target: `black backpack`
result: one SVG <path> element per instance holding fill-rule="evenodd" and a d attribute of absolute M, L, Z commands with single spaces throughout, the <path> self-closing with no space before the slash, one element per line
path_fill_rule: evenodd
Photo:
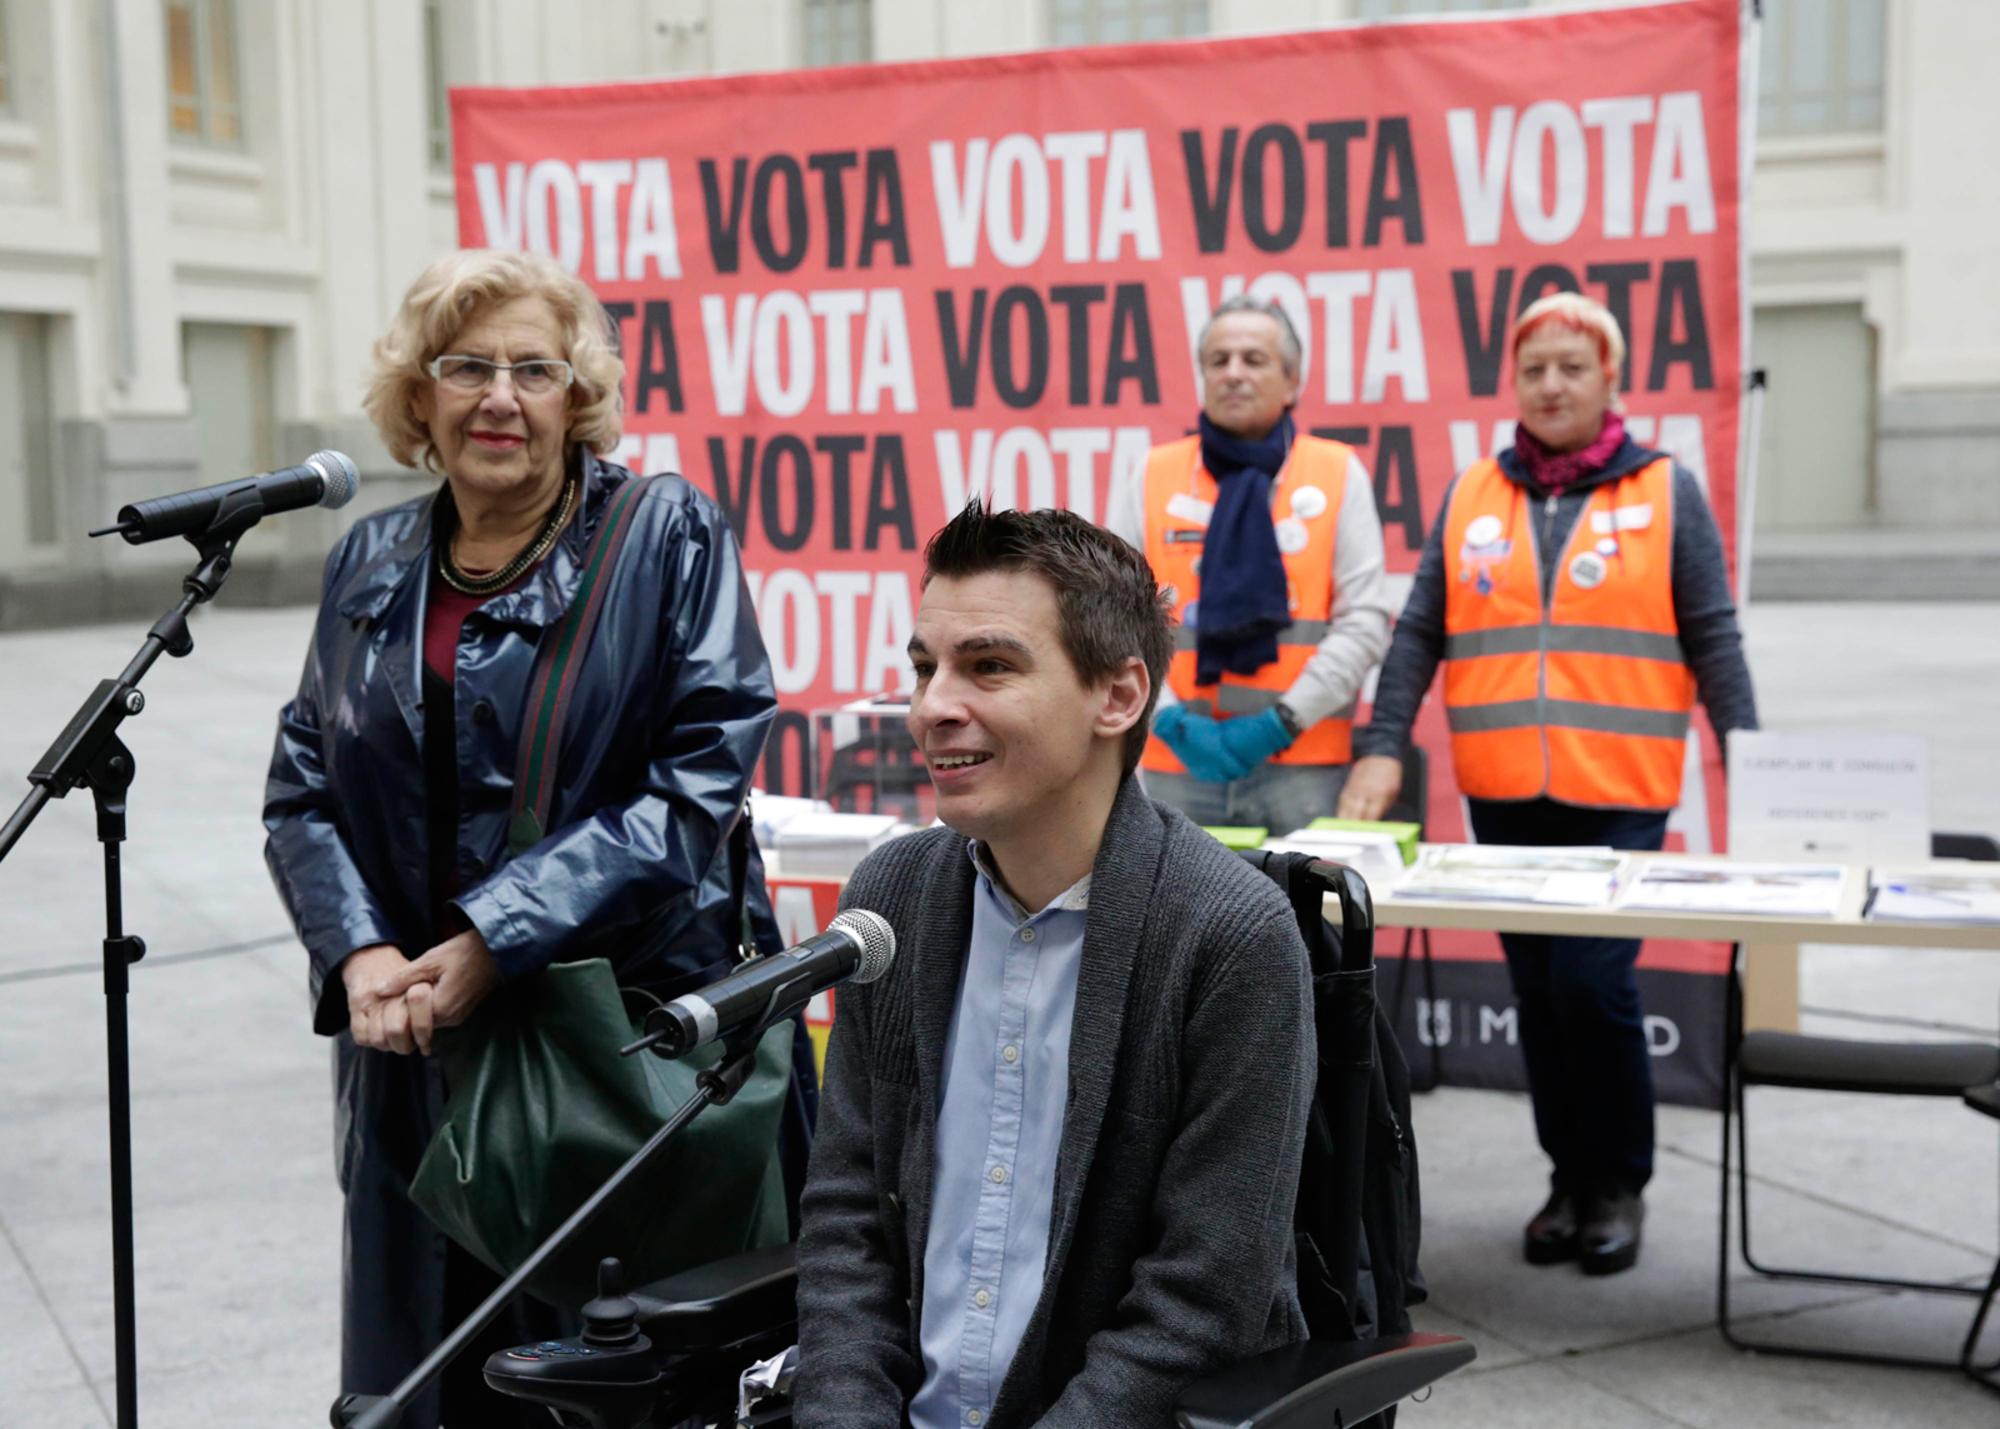
<path fill-rule="evenodd" d="M 1312 1339 L 1355 1340 L 1410 1332 L 1409 1308 L 1429 1298 L 1417 1263 L 1421 1228 L 1418 1162 L 1411 1117 L 1410 1075 L 1392 1025 L 1374 998 L 1373 909 L 1365 881 L 1354 870 L 1302 854 L 1252 850 L 1243 855 L 1286 890 L 1311 959 L 1319 1069 L 1295 1212 L 1301 1298 Z M 1343 925 L 1337 929 L 1323 917 L 1324 900 L 1330 893 L 1338 897 Z"/>

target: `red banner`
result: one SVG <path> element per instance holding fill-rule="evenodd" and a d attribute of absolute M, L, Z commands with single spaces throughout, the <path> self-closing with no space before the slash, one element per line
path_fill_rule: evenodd
<path fill-rule="evenodd" d="M 805 792 L 809 712 L 905 684 L 922 543 L 973 493 L 1002 505 L 1061 505 L 1101 519 L 1111 482 L 1138 469 L 1149 445 L 1191 430 L 1198 407 L 1193 338 L 1217 301 L 1242 290 L 1283 303 L 1305 345 L 1299 425 L 1353 444 L 1373 473 L 1392 571 L 1409 572 L 1452 474 L 1510 438 L 1514 406 L 1503 342 L 1513 315 L 1544 292 L 1575 288 L 1605 301 L 1628 333 L 1627 427 L 1702 477 L 1733 560 L 1743 342 L 1738 0 L 1687 0 L 1639 8 L 1356 26 L 1295 34 L 586 88 L 453 91 L 455 175 L 463 243 L 550 253 L 593 285 L 618 321 L 627 365 L 625 462 L 644 471 L 679 470 L 718 499 L 740 540 L 784 708 L 763 780 L 775 792 Z M 1447 759 L 1433 763 L 1433 836 L 1461 827 Z M 1433 701 L 1422 729 L 1443 752 Z"/>

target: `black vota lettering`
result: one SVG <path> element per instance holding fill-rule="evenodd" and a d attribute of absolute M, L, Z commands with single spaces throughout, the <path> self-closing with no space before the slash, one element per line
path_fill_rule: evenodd
<path fill-rule="evenodd" d="M 755 175 L 750 216 L 751 236 L 761 261 L 774 273 L 790 272 L 801 266 L 811 242 L 807 217 L 804 174 L 797 160 L 788 154 L 772 154 L 759 161 Z M 781 206 L 787 235 L 781 247 L 774 231 L 773 212 Z M 781 189 L 775 200 L 773 191 Z"/>
<path fill-rule="evenodd" d="M 761 786 L 774 794 L 810 793 L 814 786 L 808 775 L 811 719 L 807 711 L 780 709 L 775 713 L 766 745 Z"/>
<path fill-rule="evenodd" d="M 965 326 L 962 334 L 957 321 L 958 295 L 949 289 L 936 290 L 934 294 L 942 352 L 951 404 L 956 408 L 970 408 L 976 403 L 978 372 L 989 298 L 986 288 L 975 288 L 969 295 Z"/>
<path fill-rule="evenodd" d="M 1297 135 L 1287 125 L 1265 124 L 1252 131 L 1244 146 L 1241 198 L 1245 232 L 1250 242 L 1262 252 L 1285 252 L 1297 244 L 1304 220 L 1304 154 Z M 1269 223 L 1270 152 L 1277 150 L 1277 222 Z"/>
<path fill-rule="evenodd" d="M 1350 247 L 1349 188 L 1349 159 L 1352 142 L 1366 135 L 1367 122 L 1361 118 L 1311 122 L 1306 129 L 1307 141 L 1321 146 L 1324 192 L 1324 228 L 1326 245 L 1330 248 Z"/>
<path fill-rule="evenodd" d="M 816 496 L 812 458 L 804 439 L 789 433 L 772 437 L 764 449 L 759 466 L 759 500 L 763 533 L 773 548 L 784 553 L 799 550 L 810 540 L 814 523 Z M 788 503 L 793 517 L 788 525 L 784 517 Z M 784 500 L 789 486 L 790 503 Z"/>
<path fill-rule="evenodd" d="M 900 550 L 915 551 L 917 545 L 906 455 L 901 435 L 888 433 L 875 437 L 864 539 L 865 548 L 870 551 L 880 549 L 882 531 L 893 528 Z"/>
<path fill-rule="evenodd" d="M 885 243 L 889 246 L 892 262 L 897 266 L 910 266 L 911 256 L 903 189 L 896 152 L 888 147 L 868 150 L 865 161 L 865 190 L 863 222 L 858 245 L 860 268 L 873 267 L 876 248 Z"/>
<path fill-rule="evenodd" d="M 1120 283 L 1114 290 L 1102 399 L 1106 407 L 1118 406 L 1122 399 L 1122 390 L 1128 382 L 1138 382 L 1141 402 L 1157 405 L 1161 399 L 1146 289 L 1143 283 Z"/>
<path fill-rule="evenodd" d="M 1675 259 L 1662 262 L 1652 337 L 1652 357 L 1646 385 L 1650 392 L 1664 389 L 1670 367 L 1680 362 L 1688 366 L 1692 385 L 1697 390 L 1711 390 L 1714 386 L 1713 366 L 1697 263 L 1690 259 Z"/>
<path fill-rule="evenodd" d="M 993 303 L 990 362 L 995 393 L 1005 405 L 1021 410 L 1039 404 L 1046 390 L 1049 370 L 1049 336 L 1046 309 L 1040 294 L 1025 285 L 1010 285 L 1002 290 Z M 1020 328 L 1020 340 L 1016 341 L 1016 328 Z"/>
<path fill-rule="evenodd" d="M 1222 252 L 1226 244 L 1228 214 L 1232 197 L 1239 132 L 1233 125 L 1222 129 L 1212 181 L 1210 177 L 1200 129 L 1184 130 L 1180 135 L 1198 247 L 1204 253 Z"/>
<path fill-rule="evenodd" d="M 1602 285 L 1605 293 L 1604 305 L 1629 340 L 1620 375 L 1620 390 L 1631 390 L 1633 355 L 1630 339 L 1634 332 L 1631 320 L 1631 291 L 1634 284 L 1650 280 L 1651 264 L 1643 261 L 1590 264 L 1586 267 L 1585 276 L 1590 283 Z"/>
<path fill-rule="evenodd" d="M 748 159 L 740 156 L 730 160 L 731 181 L 726 202 L 721 191 L 720 173 L 715 160 L 701 159 L 698 166 L 702 189 L 710 252 L 719 273 L 736 273 L 740 267 L 742 218 L 748 191 Z"/>
<path fill-rule="evenodd" d="M 1087 405 L 1091 400 L 1090 306 L 1106 301 L 1108 289 L 1104 284 L 1053 285 L 1049 291 L 1050 301 L 1064 309 L 1067 327 L 1068 399 L 1072 405 Z"/>
<path fill-rule="evenodd" d="M 838 550 L 852 550 L 851 510 L 852 490 L 852 458 L 866 449 L 868 438 L 854 434 L 818 435 L 813 441 L 814 450 L 829 457 L 832 494 L 832 548 Z"/>
<path fill-rule="evenodd" d="M 811 153 L 807 157 L 806 166 L 821 178 L 821 197 L 827 232 L 826 266 L 831 270 L 846 267 L 846 209 L 845 172 L 857 166 L 858 154 L 852 150 Z"/>
<path fill-rule="evenodd" d="M 749 536 L 748 524 L 749 508 L 752 497 L 752 476 L 755 463 L 756 439 L 749 436 L 741 437 L 739 445 L 740 456 L 736 477 L 732 480 L 726 438 L 711 435 L 706 441 L 714 495 L 726 521 L 741 543 Z"/>
<path fill-rule="evenodd" d="M 1384 224 L 1392 218 L 1401 224 L 1405 243 L 1415 245 L 1424 243 L 1424 228 L 1418 174 L 1408 117 L 1390 116 L 1378 120 L 1363 239 L 1364 247 L 1380 246 Z"/>
<path fill-rule="evenodd" d="M 642 416 L 651 409 L 654 393 L 662 394 L 669 412 L 681 413 L 685 408 L 678 353 L 670 300 L 650 299 L 644 302 L 641 315 L 641 331 L 633 410 Z"/>
<path fill-rule="evenodd" d="M 1457 319 L 1466 368 L 1469 393 L 1480 398 L 1497 393 L 1500 367 L 1510 316 L 1510 303 L 1515 275 L 1512 267 L 1503 267 L 1494 272 L 1494 285 L 1491 303 L 1482 311 L 1477 294 L 1478 273 L 1470 269 L 1455 269 L 1451 275 Z"/>

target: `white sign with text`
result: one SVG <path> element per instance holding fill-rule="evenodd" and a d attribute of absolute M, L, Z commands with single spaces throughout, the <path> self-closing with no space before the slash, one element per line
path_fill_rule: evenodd
<path fill-rule="evenodd" d="M 1927 740 L 1919 736 L 1798 734 L 1770 731 L 1733 731 L 1728 740 L 1729 849 L 1733 857 L 1755 859 L 1807 859 L 1859 865 L 1927 860 L 1930 855 L 1930 778 Z"/>

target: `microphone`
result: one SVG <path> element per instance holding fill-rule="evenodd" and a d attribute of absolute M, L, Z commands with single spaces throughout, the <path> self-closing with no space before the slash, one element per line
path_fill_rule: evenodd
<path fill-rule="evenodd" d="M 826 930 L 781 953 L 748 961 L 720 980 L 699 991 L 682 996 L 646 1015 L 647 1037 L 623 1050 L 631 1052 L 647 1046 L 666 1059 L 677 1059 L 738 1030 L 766 1028 L 803 1008 L 815 995 L 851 977 L 857 984 L 875 981 L 887 971 L 895 956 L 895 933 L 886 919 L 870 910 L 849 910 L 836 916 Z"/>
<path fill-rule="evenodd" d="M 301 465 L 121 506 L 115 524 L 89 532 L 92 538 L 117 532 L 130 544 L 138 545 L 175 536 L 198 536 L 214 528 L 220 519 L 251 515 L 246 527 L 265 515 L 316 505 L 335 510 L 351 501 L 360 478 L 352 461 L 343 453 L 328 450 L 315 453 Z"/>

